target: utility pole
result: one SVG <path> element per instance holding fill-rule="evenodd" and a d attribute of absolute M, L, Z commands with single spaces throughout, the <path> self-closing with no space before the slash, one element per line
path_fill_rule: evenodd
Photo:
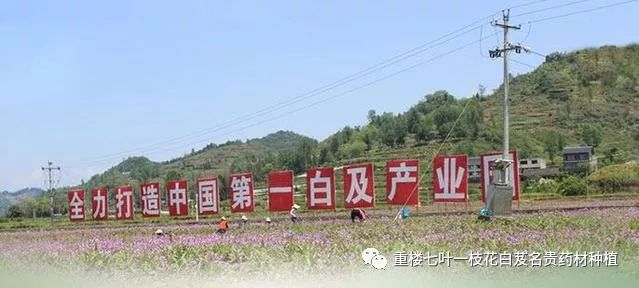
<path fill-rule="evenodd" d="M 48 193 L 50 196 L 50 210 L 51 222 L 53 225 L 54 205 L 54 201 L 55 189 L 53 186 L 53 172 L 54 170 L 58 170 L 62 169 L 58 166 L 53 167 L 53 162 L 49 161 L 47 167 L 41 167 L 42 171 L 45 171 L 48 175 Z"/>
<path fill-rule="evenodd" d="M 509 159 L 509 101 L 508 103 L 509 89 L 508 54 L 510 50 L 520 54 L 522 47 L 518 45 L 513 45 L 509 42 L 508 35 L 509 30 L 519 30 L 521 26 L 509 26 L 509 19 L 510 9 L 502 10 L 503 18 L 503 22 L 492 21 L 491 25 L 503 29 L 503 47 L 489 51 L 489 57 L 494 58 L 503 57 L 503 87 L 504 91 L 503 108 L 503 121 L 504 125 L 503 140 L 503 150 L 502 157 L 494 162 L 495 170 L 500 172 L 500 177 L 495 179 L 495 183 L 490 185 L 488 190 L 486 204 L 486 209 L 495 215 L 510 215 L 512 207 L 512 199 L 513 183 L 509 183 L 509 178 L 508 171 L 510 166 L 515 159 Z"/>
<path fill-rule="evenodd" d="M 503 30 L 503 48 L 501 49 L 497 48 L 489 51 L 489 55 L 491 58 L 495 58 L 503 56 L 503 87 L 504 91 L 503 110 L 503 120 L 504 124 L 503 141 L 503 152 L 501 161 L 496 164 L 501 171 L 500 179 L 496 184 L 504 186 L 509 185 L 509 178 L 507 174 L 509 165 L 512 160 L 508 160 L 509 148 L 509 105 L 508 101 L 509 91 L 508 53 L 508 52 L 513 50 L 517 53 L 521 53 L 522 47 L 518 45 L 512 45 L 508 39 L 508 33 L 510 29 L 517 30 L 521 29 L 520 25 L 516 26 L 509 26 L 509 19 L 510 9 L 505 10 L 502 10 L 503 18 L 503 23 L 499 23 L 495 21 L 491 22 L 491 25 L 502 28 Z"/>

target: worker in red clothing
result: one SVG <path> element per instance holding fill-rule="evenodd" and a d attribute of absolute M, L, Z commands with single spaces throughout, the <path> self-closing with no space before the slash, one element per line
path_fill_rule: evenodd
<path fill-rule="evenodd" d="M 228 222 L 225 217 L 221 217 L 221 218 L 218 223 L 218 229 L 216 232 L 216 233 L 221 234 L 225 234 L 227 231 L 229 227 Z"/>
<path fill-rule="evenodd" d="M 364 210 L 360 208 L 356 208 L 351 211 L 351 218 L 353 223 L 355 222 L 355 218 L 358 218 L 359 222 L 363 222 L 367 220 L 367 218 Z"/>

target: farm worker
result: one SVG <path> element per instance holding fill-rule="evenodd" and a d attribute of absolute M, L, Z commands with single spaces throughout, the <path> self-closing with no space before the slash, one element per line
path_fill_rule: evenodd
<path fill-rule="evenodd" d="M 296 223 L 298 218 L 296 214 L 297 209 L 298 209 L 301 207 L 296 204 L 294 204 L 291 208 L 290 212 L 289 212 L 291 219 L 292 222 L 295 223 Z"/>
<path fill-rule="evenodd" d="M 246 225 L 246 224 L 248 220 L 248 218 L 244 215 L 242 215 L 240 219 L 240 226 L 242 226 Z"/>
<path fill-rule="evenodd" d="M 364 210 L 360 208 L 356 208 L 351 211 L 351 218 L 353 223 L 355 222 L 355 218 L 358 218 L 360 223 L 367 220 L 367 218 Z"/>
<path fill-rule="evenodd" d="M 402 208 L 401 213 L 401 219 L 405 219 L 409 217 L 410 212 L 408 208 L 407 207 L 403 207 L 405 208 Z"/>
<path fill-rule="evenodd" d="M 219 234 L 223 234 L 227 232 L 228 228 L 229 228 L 227 219 L 225 217 L 221 217 L 221 218 L 218 223 L 218 228 L 217 233 Z"/>

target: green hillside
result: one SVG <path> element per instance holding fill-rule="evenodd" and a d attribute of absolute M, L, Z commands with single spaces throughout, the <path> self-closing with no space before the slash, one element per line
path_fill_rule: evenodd
<path fill-rule="evenodd" d="M 160 181 L 163 185 L 166 180 L 181 179 L 191 180 L 189 185 L 194 185 L 195 180 L 199 177 L 215 175 L 224 177 L 233 172 L 256 171 L 257 180 L 262 180 L 265 173 L 269 171 L 274 167 L 271 163 L 281 152 L 294 150 L 304 143 L 315 145 L 316 141 L 311 138 L 288 131 L 279 131 L 260 138 L 243 141 L 229 141 L 223 144 L 210 144 L 200 150 L 193 152 L 186 156 L 159 163 L 151 161 L 144 157 L 131 157 L 102 173 L 94 176 L 81 186 L 87 189 L 103 186 L 111 188 L 118 185 L 129 184 L 136 186 L 143 182 L 152 181 Z"/>

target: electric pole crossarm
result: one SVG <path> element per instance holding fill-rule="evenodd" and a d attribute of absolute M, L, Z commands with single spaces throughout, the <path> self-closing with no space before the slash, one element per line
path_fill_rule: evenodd
<path fill-rule="evenodd" d="M 53 225 L 54 204 L 54 194 L 55 194 L 53 182 L 53 171 L 56 170 L 60 170 L 62 169 L 58 166 L 54 167 L 52 162 L 49 161 L 47 167 L 41 167 L 43 172 L 44 170 L 48 175 L 48 187 L 47 191 L 50 196 L 50 210 L 51 222 Z"/>

